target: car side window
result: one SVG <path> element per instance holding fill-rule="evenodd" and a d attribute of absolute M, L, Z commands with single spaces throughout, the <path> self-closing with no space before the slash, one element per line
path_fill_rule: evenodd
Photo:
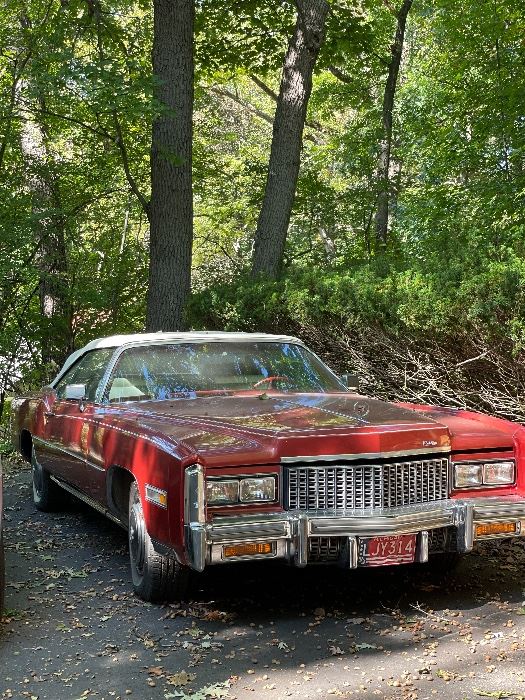
<path fill-rule="evenodd" d="M 55 386 L 55 390 L 59 399 L 64 398 L 66 385 L 73 384 L 86 384 L 86 397 L 88 401 L 94 401 L 99 386 L 109 362 L 114 352 L 114 348 L 103 348 L 105 349 L 92 350 L 81 357 L 66 373 Z"/>

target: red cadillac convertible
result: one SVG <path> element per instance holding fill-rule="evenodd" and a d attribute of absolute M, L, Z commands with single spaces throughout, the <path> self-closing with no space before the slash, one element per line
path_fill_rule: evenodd
<path fill-rule="evenodd" d="M 64 502 L 64 490 L 87 502 L 127 529 L 134 591 L 145 600 L 156 601 L 185 595 L 189 570 L 202 571 L 206 566 L 241 561 L 280 560 L 299 567 L 312 563 L 332 563 L 350 569 L 428 561 L 439 557 L 444 566 L 453 558 L 472 549 L 476 541 L 521 536 L 525 519 L 525 428 L 510 422 L 463 410 L 389 403 L 356 394 L 296 338 L 261 334 L 194 332 L 116 336 L 95 340 L 71 355 L 54 381 L 36 395 L 14 401 L 13 441 L 32 468 L 35 507 L 50 512 Z"/>

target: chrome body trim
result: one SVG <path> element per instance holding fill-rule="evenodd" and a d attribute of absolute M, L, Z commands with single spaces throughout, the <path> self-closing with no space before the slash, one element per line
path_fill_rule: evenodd
<path fill-rule="evenodd" d="M 51 474 L 50 473 L 50 478 L 59 486 L 77 498 L 107 517 L 109 519 L 127 531 L 127 523 L 124 523 L 108 509 L 104 507 L 81 491 L 64 481 Z"/>
<path fill-rule="evenodd" d="M 203 571 L 206 564 L 206 545 L 204 489 L 204 471 L 202 465 L 197 464 L 189 467 L 185 470 L 184 489 L 184 523 L 185 543 L 189 566 L 197 571 Z"/>
<path fill-rule="evenodd" d="M 457 552 L 470 552 L 475 542 L 475 525 L 497 521 L 520 522 L 515 536 L 525 535 L 525 498 L 516 496 L 472 499 L 449 499 L 422 504 L 384 509 L 317 511 L 287 511 L 276 513 L 216 517 L 210 522 L 191 523 L 185 527 L 190 565 L 198 570 L 203 570 L 206 565 L 226 563 L 222 555 L 224 545 L 251 542 L 273 542 L 276 550 L 270 555 L 262 555 L 258 558 L 281 558 L 298 567 L 308 565 L 309 539 L 313 537 L 337 537 L 342 539 L 340 565 L 350 568 L 357 567 L 358 538 L 417 533 L 416 562 L 427 562 L 429 554 L 429 531 L 444 528 L 453 528 L 457 536 Z M 501 538 L 509 538 L 508 533 Z M 242 560 L 252 560 L 250 556 Z"/>
<path fill-rule="evenodd" d="M 184 513 L 185 524 L 196 523 L 204 523 L 205 517 L 204 494 L 204 473 L 202 465 L 192 465 L 185 470 Z"/>
<path fill-rule="evenodd" d="M 355 569 L 358 565 L 358 542 L 357 537 L 352 536 L 348 538 L 347 547 L 348 545 L 348 568 Z"/>
<path fill-rule="evenodd" d="M 426 455 L 440 453 L 450 453 L 450 445 L 447 446 L 422 448 L 408 450 L 374 453 L 359 453 L 347 454 L 325 455 L 282 457 L 280 462 L 284 464 L 303 463 L 345 461 L 349 461 L 379 459 L 383 460 L 389 458 L 410 456 L 413 455 Z M 427 425 L 424 429 L 428 429 Z"/>
<path fill-rule="evenodd" d="M 415 560 L 420 563 L 424 563 L 428 562 L 429 550 L 429 535 L 427 530 L 422 530 L 419 534 L 417 545 L 417 549 L 416 553 Z"/>
<path fill-rule="evenodd" d="M 517 517 L 521 519 L 525 518 L 525 499 L 518 496 L 511 496 L 507 497 L 491 497 L 470 499 L 474 510 L 474 519 L 477 521 L 489 522 L 496 519 Z"/>
<path fill-rule="evenodd" d="M 185 526 L 185 540 L 189 566 L 196 571 L 202 572 L 206 566 L 207 560 L 206 531 L 202 525 L 196 523 L 192 523 Z"/>

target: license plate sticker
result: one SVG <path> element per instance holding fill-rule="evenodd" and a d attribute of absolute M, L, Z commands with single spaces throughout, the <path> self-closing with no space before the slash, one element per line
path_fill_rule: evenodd
<path fill-rule="evenodd" d="M 415 562 L 416 544 L 416 534 L 402 535 L 384 536 L 369 538 L 360 538 L 358 545 L 358 566 L 378 566 L 393 565 L 411 563 Z"/>

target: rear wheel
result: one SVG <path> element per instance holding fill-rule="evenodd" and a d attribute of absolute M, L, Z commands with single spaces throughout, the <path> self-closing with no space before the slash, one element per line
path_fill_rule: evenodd
<path fill-rule="evenodd" d="M 64 492 L 57 484 L 53 482 L 49 473 L 38 461 L 35 450 L 33 445 L 31 455 L 32 478 L 33 486 L 33 497 L 34 503 L 37 509 L 45 512 L 59 510 L 64 502 Z"/>
<path fill-rule="evenodd" d="M 174 557 L 156 552 L 147 530 L 137 484 L 133 482 L 130 487 L 129 502 L 129 549 L 134 592 L 145 601 L 156 602 L 172 599 L 183 599 L 188 589 L 189 575 L 188 568 L 180 564 Z"/>

